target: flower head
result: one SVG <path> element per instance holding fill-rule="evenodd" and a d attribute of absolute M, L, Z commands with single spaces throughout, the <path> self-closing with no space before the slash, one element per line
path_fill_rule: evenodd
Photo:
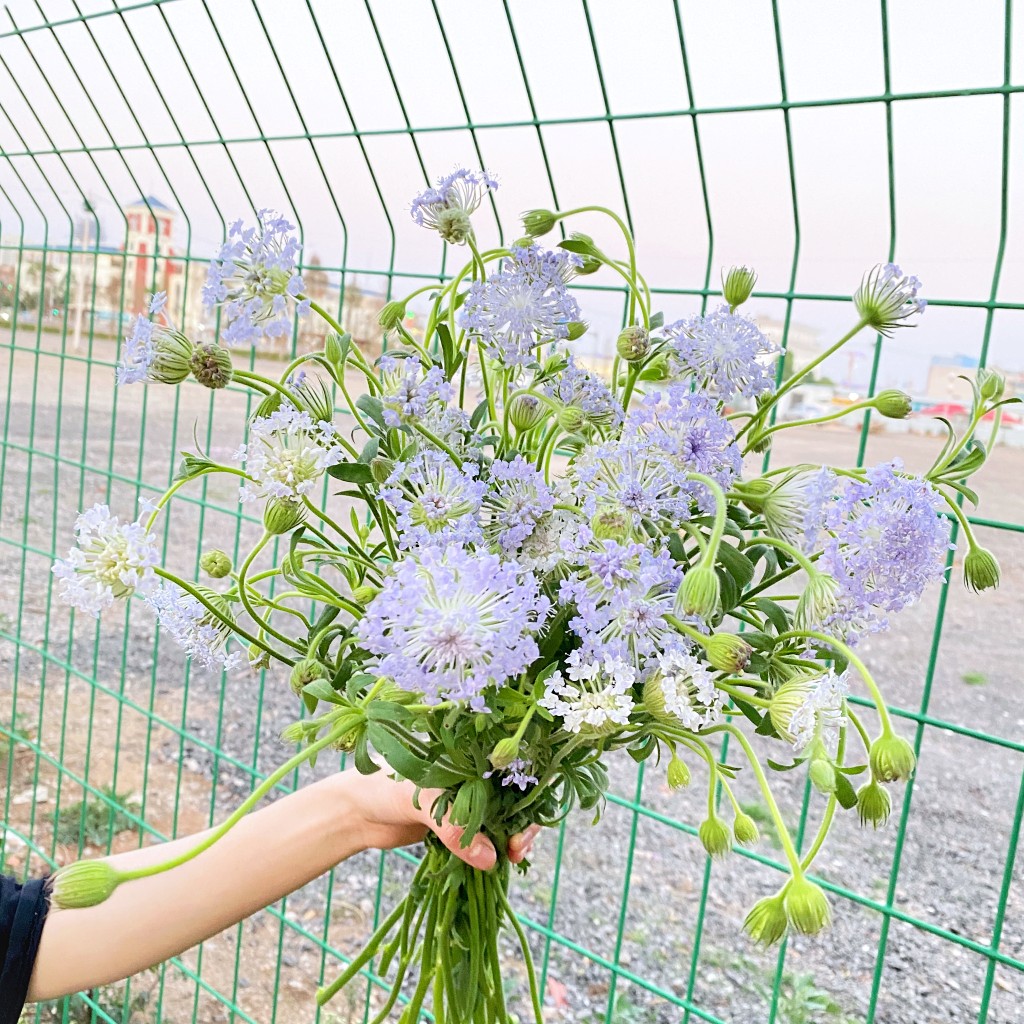
<path fill-rule="evenodd" d="M 866 274 L 853 300 L 857 310 L 866 325 L 885 335 L 890 335 L 895 328 L 909 326 L 905 321 L 912 315 L 922 313 L 926 306 L 926 300 L 916 297 L 921 284 L 916 277 L 905 275 L 897 265 L 889 263 L 884 265 L 877 265 Z"/>
<path fill-rule="evenodd" d="M 690 317 L 670 325 L 665 329 L 678 372 L 687 377 L 693 377 L 701 386 L 710 386 L 721 399 L 728 399 L 737 394 L 750 398 L 772 392 L 775 386 L 774 374 L 770 371 L 769 360 L 779 351 L 750 318 L 730 312 L 728 306 L 722 305 L 709 314 Z"/>
<path fill-rule="evenodd" d="M 285 404 L 267 416 L 254 420 L 250 426 L 248 443 L 241 445 L 235 454 L 236 460 L 244 464 L 246 473 L 255 483 L 246 483 L 241 489 L 242 501 L 266 498 L 275 498 L 297 501 L 311 492 L 327 469 L 343 460 L 345 452 L 338 442 L 338 434 L 333 425 L 325 421 L 315 422 L 307 412 L 301 412 L 291 405 Z"/>
<path fill-rule="evenodd" d="M 503 787 L 514 786 L 523 792 L 531 785 L 536 785 L 539 781 L 537 777 L 529 772 L 533 762 L 519 758 L 515 758 L 507 765 L 500 769 L 502 776 L 501 783 Z M 486 779 L 494 773 L 489 771 L 483 774 Z"/>
<path fill-rule="evenodd" d="M 400 688 L 423 695 L 429 702 L 443 699 L 468 700 L 474 709 L 483 709 L 483 693 L 489 686 L 499 686 L 518 675 L 539 656 L 535 637 L 550 609 L 535 577 L 513 562 L 503 561 L 496 555 L 466 550 L 454 544 L 444 548 L 424 548 L 396 563 L 382 590 L 367 607 L 357 629 L 364 647 L 377 657 L 377 673 L 392 678 Z"/>
<path fill-rule="evenodd" d="M 129 336 L 124 341 L 121 360 L 116 369 L 117 383 L 121 386 L 142 381 L 151 381 L 170 384 L 180 384 L 190 374 L 193 345 L 189 339 L 173 328 L 157 323 L 152 319 L 141 314 L 136 317 Z M 159 293 L 150 304 L 150 316 L 156 315 L 165 308 L 158 300 L 161 295 L 166 303 L 166 293 Z"/>
<path fill-rule="evenodd" d="M 577 412 L 583 425 L 606 427 L 621 422 L 623 416 L 622 409 L 603 380 L 595 374 L 577 364 L 570 352 L 562 370 L 555 379 L 544 387 L 547 395 L 558 402 L 563 408 Z"/>
<path fill-rule="evenodd" d="M 783 685 L 771 700 L 769 711 L 772 723 L 780 735 L 791 744 L 797 754 L 801 754 L 817 741 L 821 741 L 827 749 L 834 749 L 839 730 L 845 723 L 845 699 L 848 689 L 846 677 L 830 670 L 819 677 L 813 678 L 799 677 Z"/>
<path fill-rule="evenodd" d="M 165 582 L 146 596 L 146 602 L 156 614 L 161 628 L 170 634 L 178 645 L 183 648 L 190 659 L 208 669 L 230 670 L 239 667 L 244 659 L 241 651 L 227 652 L 226 646 L 231 634 L 231 627 L 225 619 L 230 620 L 229 608 L 223 597 L 212 591 L 204 590 L 203 595 L 222 613 L 224 619 L 214 615 L 198 598 L 169 582 Z"/>
<path fill-rule="evenodd" d="M 800 466 L 788 472 L 762 496 L 758 497 L 755 506 L 764 518 L 768 534 L 806 551 L 812 551 L 819 541 L 829 507 L 834 499 L 837 482 L 836 474 L 824 467 Z"/>
<path fill-rule="evenodd" d="M 618 725 L 625 725 L 634 706 L 631 692 L 637 676 L 636 669 L 617 656 L 589 657 L 579 650 L 570 653 L 566 660 L 565 676 L 556 671 L 546 682 L 545 694 L 537 703 L 556 717 L 562 718 L 567 731 L 595 736 L 612 734 Z"/>
<path fill-rule="evenodd" d="M 650 675 L 644 687 L 644 705 L 657 718 L 667 717 L 678 720 L 684 728 L 694 732 L 719 722 L 722 712 L 722 696 L 706 667 L 689 652 L 675 644 L 658 653 L 650 663 Z"/>
<path fill-rule="evenodd" d="M 427 545 L 442 546 L 453 541 L 465 544 L 479 543 L 483 538 L 478 515 L 487 486 L 476 477 L 476 465 L 470 462 L 459 468 L 445 452 L 426 448 L 407 462 L 396 465 L 381 496 L 395 512 L 400 533 L 399 544 L 405 549 Z"/>
<path fill-rule="evenodd" d="M 153 567 L 159 563 L 158 539 L 139 522 L 121 523 L 105 504 L 97 504 L 77 517 L 75 527 L 77 546 L 70 551 L 66 559 L 58 559 L 51 570 L 58 579 L 61 598 L 69 604 L 96 617 L 116 600 L 126 599 L 136 592 L 144 595 L 157 585 Z"/>
<path fill-rule="evenodd" d="M 489 467 L 489 485 L 484 501 L 484 510 L 486 518 L 485 533 L 489 540 L 497 542 L 504 552 L 515 552 L 532 533 L 541 519 L 554 509 L 555 496 L 545 481 L 544 474 L 519 454 L 510 461 L 495 460 Z"/>
<path fill-rule="evenodd" d="M 451 398 L 452 390 L 440 367 L 435 366 L 425 369 L 417 358 L 397 358 L 391 355 L 383 355 L 378 364 L 382 372 L 382 389 L 383 417 L 387 426 L 394 427 L 422 419 L 434 405 L 442 406 Z"/>
<path fill-rule="evenodd" d="M 437 231 L 445 241 L 454 244 L 465 244 L 472 234 L 470 215 L 480 206 L 486 196 L 498 188 L 498 181 L 488 172 L 474 172 L 464 168 L 460 168 L 438 179 L 436 187 L 427 189 L 413 199 L 410 209 L 411 216 L 417 224 Z"/>
<path fill-rule="evenodd" d="M 271 210 L 259 211 L 256 227 L 243 228 L 241 219 L 231 226 L 227 240 L 210 264 L 203 292 L 203 302 L 208 307 L 222 306 L 227 324 L 222 336 L 230 344 L 253 344 L 264 338 L 286 337 L 293 327 L 286 299 L 296 299 L 304 289 L 302 278 L 295 272 L 300 246 L 291 233 L 295 226 Z M 297 309 L 300 315 L 309 311 L 309 299 L 298 300 Z"/>
<path fill-rule="evenodd" d="M 580 320 L 580 309 L 566 287 L 568 275 L 579 259 L 564 251 L 553 252 L 542 250 L 538 245 L 513 247 L 504 269 L 472 284 L 459 314 L 460 325 L 483 343 L 487 355 L 510 367 L 522 366 L 532 361 L 535 349 L 540 343 L 567 338 L 570 323 Z"/>

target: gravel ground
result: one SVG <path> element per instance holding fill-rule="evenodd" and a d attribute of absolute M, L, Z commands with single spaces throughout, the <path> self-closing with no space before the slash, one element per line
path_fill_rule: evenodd
<path fill-rule="evenodd" d="M 221 816 L 251 785 L 251 765 L 266 773 L 287 755 L 278 733 L 296 716 L 296 703 L 281 674 L 226 680 L 186 671 L 177 651 L 156 640 L 152 620 L 141 606 L 104 619 L 102 636 L 80 615 L 76 622 L 48 596 L 50 552 L 70 546 L 74 512 L 100 499 L 130 515 L 138 477 L 153 485 L 167 482 L 175 450 L 194 447 L 193 430 L 214 457 L 225 459 L 238 442 L 244 403 L 240 395 L 198 390 L 134 389 L 114 398 L 110 372 L 79 362 L 16 353 L 11 375 L 0 362 L 0 389 L 9 390 L 0 508 L 0 628 L 21 636 L 22 648 L 0 639 L 0 665 L 17 671 L 17 712 L 38 725 L 40 746 L 67 767 L 60 734 L 63 723 L 84 760 L 73 768 L 99 785 L 110 781 L 120 731 L 138 726 L 140 759 L 213 784 L 194 793 L 194 814 Z M 942 727 L 951 724 L 1017 744 L 1024 721 L 1013 659 L 1024 590 L 1022 535 L 983 527 L 978 537 L 1000 557 L 1005 581 L 997 593 L 973 597 L 953 573 L 932 687 L 925 692 L 926 668 L 940 595 L 936 592 L 898 619 L 895 630 L 864 645 L 864 651 L 892 705 L 942 724 L 926 727 L 902 845 L 894 828 L 866 834 L 844 815 L 816 866 L 821 878 L 883 905 L 891 888 L 896 916 L 883 932 L 884 915 L 837 897 L 834 928 L 818 940 L 796 939 L 786 949 L 780 1021 L 858 1021 L 868 1013 L 880 948 L 884 951 L 874 1018 L 887 1024 L 977 1021 L 989 961 L 977 952 L 902 922 L 906 914 L 986 948 L 1001 927 L 1000 954 L 1024 959 L 1021 866 L 1005 864 L 1024 767 L 1018 751 Z M 534 949 L 548 964 L 547 1013 L 550 1021 L 604 1021 L 612 973 L 600 961 L 620 963 L 624 973 L 615 990 L 616 1024 L 679 1022 L 683 1011 L 628 980 L 637 977 L 700 1008 L 691 1018 L 746 1024 L 767 1021 L 777 954 L 755 950 L 739 931 L 747 907 L 779 884 L 778 871 L 741 855 L 713 865 L 703 903 L 706 858 L 692 833 L 663 823 L 661 815 L 693 827 L 702 816 L 702 777 L 683 793 L 669 791 L 656 765 L 641 772 L 624 756 L 612 764 L 613 797 L 642 802 L 640 816 L 613 801 L 597 829 L 581 814 L 540 844 L 529 878 L 516 884 L 516 901 L 532 918 L 592 953 L 596 961 L 534 934 Z M 220 512 L 177 501 L 166 536 L 168 564 L 187 574 L 195 570 L 196 539 L 231 550 L 258 535 L 256 523 L 239 522 L 232 485 L 214 480 L 205 493 Z M 350 950 L 368 933 L 380 871 L 379 858 L 365 855 L 334 873 L 330 942 Z M 271 1024 L 278 925 L 260 914 L 242 949 L 239 987 L 221 989 L 258 1024 Z M 985 517 L 1022 522 L 1024 450 L 1001 448 L 979 480 Z M 772 458 L 778 461 L 850 461 L 856 452 L 856 435 L 840 427 L 781 435 Z M 312 941 L 288 934 L 283 943 L 284 969 L 301 1000 L 276 1007 L 312 1020 L 312 1004 L 301 978 L 313 979 L 320 964 Z M 993 1024 L 1019 1023 L 1024 976 L 997 963 L 987 1020 Z M 938 442 L 921 436 L 878 434 L 869 439 L 869 462 L 901 454 L 911 468 L 924 468 Z M 323 880 L 288 900 L 286 915 L 314 935 L 325 935 Z M 190 827 L 186 802 L 151 797 L 158 828 Z M 804 788 L 795 773 L 773 780 L 792 822 L 800 821 Z M 798 994 L 811 984 L 831 995 L 835 1010 L 811 1011 Z M 385 902 L 395 894 L 407 868 L 389 857 L 384 874 Z M 201 998 L 196 1020 L 228 1019 L 215 998 Z M 739 784 L 741 800 L 757 803 L 756 786 L 745 776 Z M 42 811 L 28 824 L 41 843 L 47 826 Z M 687 988 L 695 947 L 700 958 L 692 993 Z M 774 860 L 779 854 L 765 838 L 758 851 Z M 822 804 L 810 800 L 811 832 Z M 999 894 L 1008 885 L 1005 913 L 1000 915 Z M 911 737 L 916 723 L 909 717 L 901 727 Z M 33 646 L 50 652 L 46 666 Z"/>

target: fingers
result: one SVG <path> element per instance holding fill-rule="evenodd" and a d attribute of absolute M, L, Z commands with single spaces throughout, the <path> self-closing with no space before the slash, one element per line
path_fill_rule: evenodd
<path fill-rule="evenodd" d="M 491 841 L 481 833 L 477 834 L 465 849 L 461 845 L 464 829 L 453 824 L 446 818 L 440 826 L 431 820 L 431 827 L 445 846 L 453 853 L 472 867 L 482 870 L 489 870 L 495 866 L 497 858 L 495 849 Z"/>
<path fill-rule="evenodd" d="M 542 827 L 537 824 L 532 824 L 525 832 L 512 836 L 509 841 L 508 848 L 509 859 L 513 863 L 519 863 L 530 853 L 535 839 Z"/>

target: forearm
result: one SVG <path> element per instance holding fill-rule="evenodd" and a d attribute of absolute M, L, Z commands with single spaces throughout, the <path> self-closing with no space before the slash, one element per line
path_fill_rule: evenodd
<path fill-rule="evenodd" d="M 312 784 L 248 816 L 209 849 L 190 861 L 169 871 L 122 884 L 108 900 L 91 908 L 53 912 L 45 925 L 29 994 L 30 1001 L 49 999 L 124 978 L 186 950 L 279 899 L 327 871 L 337 863 L 370 845 L 373 839 L 356 810 L 349 772 Z M 159 863 L 196 845 L 201 835 L 110 857 L 110 863 L 123 870 Z"/>

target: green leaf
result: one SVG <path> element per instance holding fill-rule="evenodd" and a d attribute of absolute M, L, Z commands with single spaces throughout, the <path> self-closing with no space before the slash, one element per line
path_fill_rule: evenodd
<path fill-rule="evenodd" d="M 780 772 L 785 772 L 790 771 L 798 767 L 804 762 L 805 758 L 798 758 L 791 764 L 785 765 L 768 758 L 767 761 L 768 766 L 774 770 Z"/>
<path fill-rule="evenodd" d="M 757 735 L 773 738 L 781 738 L 778 733 L 772 720 L 770 714 L 765 714 L 762 719 L 761 723 L 755 731 Z"/>
<path fill-rule="evenodd" d="M 837 771 L 852 776 L 862 774 L 867 768 L 867 764 L 859 764 L 861 765 L 845 766 L 837 766 Z"/>
<path fill-rule="evenodd" d="M 856 806 L 857 802 L 857 798 L 856 793 L 852 785 L 844 774 L 837 772 L 835 776 L 836 786 L 835 795 L 840 804 L 844 809 L 849 810 Z"/>
<path fill-rule="evenodd" d="M 756 650 L 769 651 L 774 649 L 776 642 L 775 638 L 765 633 L 754 630 L 750 630 L 742 633 L 742 638 Z"/>
<path fill-rule="evenodd" d="M 649 326 L 652 331 L 663 326 L 664 322 L 664 313 L 660 311 L 650 315 L 649 320 Z"/>
<path fill-rule="evenodd" d="M 367 442 L 363 448 L 358 458 L 359 463 L 369 464 L 378 454 L 380 445 L 380 440 L 376 437 L 372 437 Z"/>
<path fill-rule="evenodd" d="M 470 426 L 474 429 L 480 425 L 488 415 L 488 406 L 486 398 L 477 405 L 470 418 Z"/>
<path fill-rule="evenodd" d="M 575 239 L 567 239 L 559 243 L 559 247 L 569 252 L 584 255 L 591 255 L 595 256 L 600 255 L 600 251 L 591 243 L 577 238 Z"/>
<path fill-rule="evenodd" d="M 640 744 L 634 745 L 627 748 L 627 752 L 635 762 L 641 763 L 651 756 L 657 748 L 657 739 L 652 735 L 648 735 Z"/>
<path fill-rule="evenodd" d="M 371 745 L 400 776 L 419 785 L 432 763 L 422 759 L 408 749 L 403 742 L 379 722 L 369 721 L 365 732 Z"/>
<path fill-rule="evenodd" d="M 721 543 L 718 550 L 718 560 L 726 569 L 736 582 L 741 590 L 752 581 L 754 573 L 754 567 L 747 555 L 729 544 Z"/>
<path fill-rule="evenodd" d="M 345 704 L 344 700 L 326 679 L 321 678 L 313 681 L 302 688 L 302 693 L 307 694 L 315 698 L 320 699 L 332 704 L 338 705 Z"/>
<path fill-rule="evenodd" d="M 182 460 L 175 475 L 173 482 L 191 479 L 219 468 L 217 464 L 203 456 L 181 451 Z"/>
<path fill-rule="evenodd" d="M 742 714 L 756 726 L 760 727 L 764 716 L 752 705 L 742 699 L 733 697 L 733 704 L 742 712 Z"/>
<path fill-rule="evenodd" d="M 362 462 L 355 463 L 340 463 L 328 467 L 327 472 L 330 477 L 349 483 L 362 484 L 369 484 L 373 482 L 373 478 L 370 466 Z"/>
<path fill-rule="evenodd" d="M 356 407 L 362 411 L 382 429 L 386 427 L 383 417 L 383 404 L 379 398 L 366 394 L 359 396 L 356 401 Z"/>
<path fill-rule="evenodd" d="M 785 610 L 775 602 L 766 597 L 759 597 L 754 600 L 755 605 L 766 617 L 780 634 L 789 630 L 789 619 Z"/>
<path fill-rule="evenodd" d="M 368 738 L 365 730 L 362 730 L 357 738 L 354 750 L 354 760 L 357 770 L 364 775 L 368 775 L 373 774 L 380 770 L 378 765 L 375 763 L 370 755 Z"/>

